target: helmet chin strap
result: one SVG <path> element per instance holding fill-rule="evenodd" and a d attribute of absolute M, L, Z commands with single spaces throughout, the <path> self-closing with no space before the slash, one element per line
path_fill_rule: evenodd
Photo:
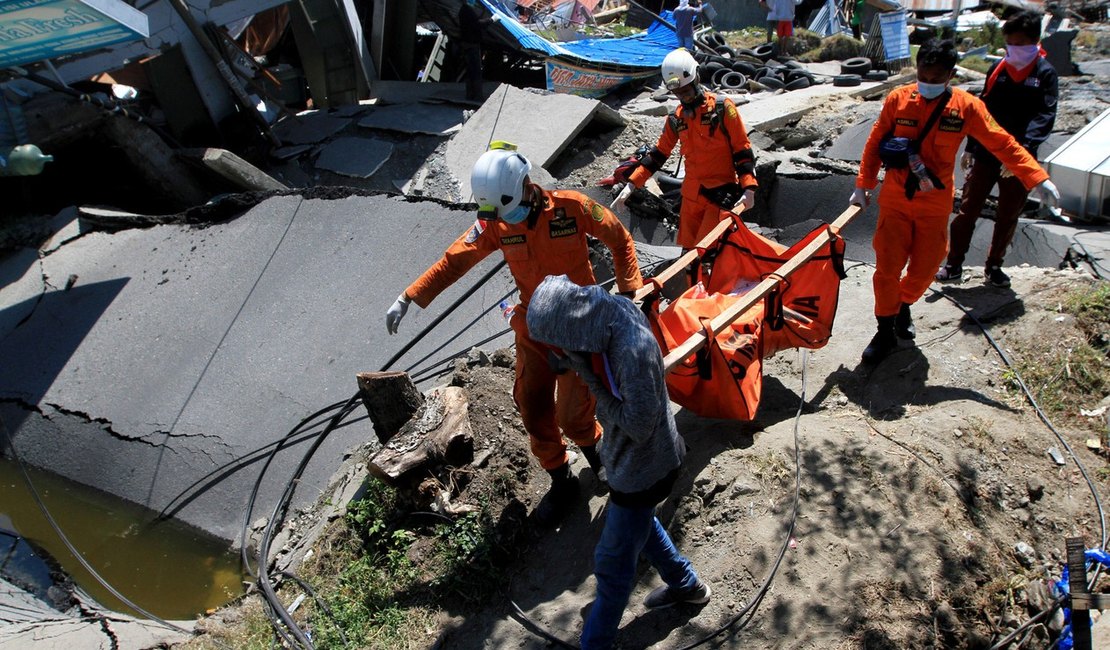
<path fill-rule="evenodd" d="M 698 82 L 692 82 L 692 88 L 694 92 L 693 100 L 692 98 L 689 102 L 679 100 L 680 102 L 685 108 L 691 110 L 695 109 L 704 103 L 705 99 L 705 95 Z"/>

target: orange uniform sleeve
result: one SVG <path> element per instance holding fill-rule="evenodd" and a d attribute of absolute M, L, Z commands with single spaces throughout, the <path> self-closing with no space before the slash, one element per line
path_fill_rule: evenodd
<path fill-rule="evenodd" d="M 856 181 L 856 187 L 872 191 L 878 184 L 878 174 L 881 164 L 879 153 L 880 143 L 885 135 L 893 130 L 897 99 L 898 93 L 891 93 L 884 102 L 880 115 L 873 127 L 866 142 L 862 155 L 859 172 Z"/>
<path fill-rule="evenodd" d="M 586 224 L 586 232 L 604 243 L 613 254 L 614 270 L 617 287 L 620 292 L 635 291 L 643 286 L 643 281 L 637 258 L 634 241 L 626 228 L 608 208 L 583 195 L 578 195 L 585 213 L 582 221 Z"/>
<path fill-rule="evenodd" d="M 745 189 L 757 188 L 758 184 L 755 174 L 755 164 L 754 153 L 742 118 L 733 101 L 726 98 L 724 115 L 725 127 L 730 143 L 730 148 L 733 153 L 732 161 L 737 173 L 741 187 Z"/>
<path fill-rule="evenodd" d="M 965 118 L 968 129 L 968 134 L 993 155 L 1021 181 L 1028 190 L 1049 178 L 1049 174 L 1041 167 L 1033 156 L 1011 135 L 997 124 L 982 101 L 973 97 L 968 106 L 968 110 Z"/>
<path fill-rule="evenodd" d="M 636 187 L 642 187 L 647 181 L 662 165 L 671 154 L 678 141 L 678 131 L 675 126 L 679 118 L 673 113 L 667 117 L 662 132 L 653 151 L 648 154 L 648 164 L 642 164 L 636 168 L 630 176 L 630 182 Z"/>
<path fill-rule="evenodd" d="M 477 264 L 499 248 L 494 222 L 477 221 L 447 249 L 443 257 L 430 267 L 405 290 L 405 295 L 422 308 L 426 308 L 440 293 L 464 275 Z"/>

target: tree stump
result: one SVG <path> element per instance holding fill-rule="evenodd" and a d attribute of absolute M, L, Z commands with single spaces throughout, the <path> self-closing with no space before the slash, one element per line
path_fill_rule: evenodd
<path fill-rule="evenodd" d="M 443 463 L 457 465 L 469 463 L 473 457 L 473 435 L 468 412 L 468 395 L 464 389 L 457 387 L 444 387 L 431 390 L 418 414 L 410 421 L 369 460 L 369 472 L 391 485 L 396 486 L 403 475 L 424 466 Z"/>
<path fill-rule="evenodd" d="M 380 442 L 385 443 L 403 427 L 424 403 L 424 397 L 412 382 L 407 372 L 390 371 L 360 373 L 356 375 L 361 398 L 367 410 L 377 436 Z"/>

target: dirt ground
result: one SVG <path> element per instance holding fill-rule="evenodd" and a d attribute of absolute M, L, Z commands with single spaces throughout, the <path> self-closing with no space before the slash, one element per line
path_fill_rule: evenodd
<path fill-rule="evenodd" d="M 679 408 L 675 417 L 690 449 L 679 483 L 659 514 L 677 543 L 715 592 L 709 605 L 650 612 L 639 603 L 660 579 L 644 565 L 622 624 L 619 648 L 684 648 L 741 618 L 707 647 L 856 648 L 986 647 L 1040 609 L 1038 581 L 1058 578 L 1067 536 L 1081 535 L 1093 547 L 1101 536 L 1099 511 L 1073 459 L 1059 467 L 1046 450 L 1067 451 L 1005 379 L 1005 366 L 978 329 L 947 297 L 954 298 L 979 317 L 1010 355 L 1029 345 L 1029 338 L 1061 341 L 1074 334 L 1075 321 L 1058 313 L 1061 293 L 1089 280 L 1078 272 L 1017 268 L 1012 289 L 995 289 L 974 282 L 928 296 L 915 312 L 919 345 L 905 347 L 868 373 L 856 365 L 870 331 L 870 267 L 857 265 L 844 283 L 834 337 L 825 348 L 804 355 L 788 350 L 766 362 L 763 399 L 757 418 L 749 423 L 703 419 Z M 597 493 L 591 473 L 580 458 L 576 463 L 588 500 L 556 531 L 523 530 L 516 542 L 526 546 L 511 567 L 512 581 L 485 608 L 447 611 L 441 648 L 546 648 L 547 642 L 528 628 L 533 625 L 574 644 L 593 596 L 592 549 L 602 528 L 605 497 Z M 463 383 L 477 395 L 472 410 L 481 444 L 495 450 L 483 473 L 513 472 L 522 482 L 514 496 L 530 509 L 547 488 L 547 478 L 530 456 L 509 394 L 512 380 L 509 370 L 485 366 Z M 1106 459 L 1084 446 L 1092 433 L 1079 422 L 1056 423 L 1102 495 L 1107 494 Z M 754 611 L 745 610 L 770 578 L 770 591 Z M 1046 647 L 1044 630 L 1039 629 L 1027 647 Z M 1095 410 L 1104 396 L 1091 395 L 1089 409 Z M 515 603 L 531 623 L 512 611 Z"/>

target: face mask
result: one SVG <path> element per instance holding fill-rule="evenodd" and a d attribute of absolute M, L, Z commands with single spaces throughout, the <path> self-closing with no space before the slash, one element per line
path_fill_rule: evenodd
<path fill-rule="evenodd" d="M 521 203 L 517 207 L 501 216 L 501 220 L 509 224 L 518 224 L 525 220 L 531 211 L 532 206 L 531 204 Z"/>
<path fill-rule="evenodd" d="M 919 81 L 917 83 L 917 89 L 920 95 L 924 97 L 925 99 L 930 100 L 940 96 L 944 92 L 947 87 L 948 83 L 938 84 L 932 84 Z"/>
<path fill-rule="evenodd" d="M 1039 55 L 1040 49 L 1040 45 L 1006 45 L 1007 54 L 1005 58 L 1009 63 L 1017 68 L 1024 68 L 1035 60 Z"/>

